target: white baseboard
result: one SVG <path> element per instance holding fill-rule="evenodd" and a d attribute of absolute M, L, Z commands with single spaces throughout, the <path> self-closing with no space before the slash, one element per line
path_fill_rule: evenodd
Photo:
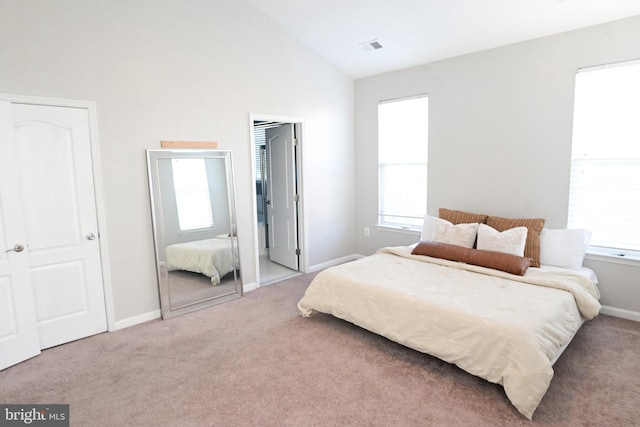
<path fill-rule="evenodd" d="M 314 265 L 309 267 L 307 273 L 311 273 L 322 270 L 329 267 L 337 265 L 365 257 L 362 255 L 356 254 L 352 254 L 347 256 L 319 264 Z"/>
<path fill-rule="evenodd" d="M 161 310 L 156 310 L 151 312 L 150 312 L 124 319 L 115 322 L 115 328 L 108 332 L 112 332 L 146 322 L 148 321 L 157 319 L 161 317 Z M 310 267 L 309 272 L 314 272 L 336 265 L 364 257 L 361 255 L 353 254 L 348 256 L 320 264 Z M 255 282 L 243 284 L 243 292 L 246 293 L 253 291 L 259 288 L 258 284 Z"/>
<path fill-rule="evenodd" d="M 618 308 L 607 306 L 602 306 L 600 313 L 629 320 L 640 322 L 640 312 L 637 312 Z"/>
<path fill-rule="evenodd" d="M 121 320 L 115 322 L 115 329 L 109 331 L 112 332 L 129 327 L 149 321 L 157 319 L 161 317 L 161 312 L 159 309 L 153 311 Z"/>
<path fill-rule="evenodd" d="M 258 284 L 255 282 L 251 282 L 253 283 L 247 283 L 243 284 L 243 292 L 245 293 L 250 292 L 259 288 Z"/>

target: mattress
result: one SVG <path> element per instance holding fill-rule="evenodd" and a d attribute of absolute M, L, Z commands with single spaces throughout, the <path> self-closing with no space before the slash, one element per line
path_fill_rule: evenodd
<path fill-rule="evenodd" d="M 224 235 L 212 238 L 177 244 L 167 246 L 165 251 L 167 267 L 169 271 L 174 270 L 181 270 L 204 274 L 210 278 L 211 284 L 215 286 L 220 283 L 220 278 L 238 268 L 239 261 L 237 250 L 237 243 L 234 236 L 233 246 L 231 237 Z M 232 253 L 232 245 L 234 249 L 235 254 Z"/>
<path fill-rule="evenodd" d="M 307 318 L 317 312 L 328 313 L 414 349 L 429 354 L 456 365 L 472 374 L 503 386 L 507 396 L 515 407 L 529 420 L 545 393 L 553 376 L 552 361 L 569 342 L 585 320 L 594 318 L 600 311 L 599 294 L 596 284 L 586 273 L 562 269 L 530 268 L 523 277 L 495 270 L 430 257 L 411 254 L 411 247 L 382 248 L 372 256 L 326 269 L 317 275 L 298 304 L 299 312 Z"/>

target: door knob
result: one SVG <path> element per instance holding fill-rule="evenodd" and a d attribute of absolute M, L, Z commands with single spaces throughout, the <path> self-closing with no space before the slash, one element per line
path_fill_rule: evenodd
<path fill-rule="evenodd" d="M 6 253 L 11 252 L 22 252 L 25 248 L 26 247 L 22 244 L 18 243 L 19 244 L 15 244 L 14 247 L 5 251 Z"/>
<path fill-rule="evenodd" d="M 86 237 L 88 240 L 92 240 L 96 239 L 96 235 L 95 234 L 90 232 L 90 233 L 87 234 Z"/>

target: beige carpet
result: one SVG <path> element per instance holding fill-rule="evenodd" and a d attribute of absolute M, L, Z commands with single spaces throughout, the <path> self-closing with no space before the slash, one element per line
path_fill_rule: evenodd
<path fill-rule="evenodd" d="M 168 279 L 170 292 L 170 296 L 172 307 L 179 307 L 183 305 L 191 304 L 218 296 L 235 292 L 235 286 L 233 272 L 221 277 L 219 285 L 213 286 L 210 278 L 202 274 L 177 270 L 168 272 Z"/>
<path fill-rule="evenodd" d="M 0 372 L 0 403 L 70 403 L 71 426 L 541 426 L 640 426 L 640 324 L 602 315 L 585 325 L 556 364 L 552 384 L 530 423 L 511 406 L 501 387 L 479 379 L 435 358 L 411 350 L 325 314 L 308 319 L 299 316 L 296 304 L 314 275 L 304 275 L 248 293 L 244 298 L 166 321 L 153 321 L 113 333 L 106 333 L 43 351 L 42 355 Z"/>

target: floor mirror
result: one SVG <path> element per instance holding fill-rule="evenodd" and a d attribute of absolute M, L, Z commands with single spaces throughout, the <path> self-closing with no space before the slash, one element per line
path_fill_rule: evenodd
<path fill-rule="evenodd" d="M 227 150 L 207 149 L 148 149 L 147 160 L 155 251 L 162 317 L 165 319 L 242 297 L 242 287 L 237 234 L 235 201 L 231 152 Z"/>

